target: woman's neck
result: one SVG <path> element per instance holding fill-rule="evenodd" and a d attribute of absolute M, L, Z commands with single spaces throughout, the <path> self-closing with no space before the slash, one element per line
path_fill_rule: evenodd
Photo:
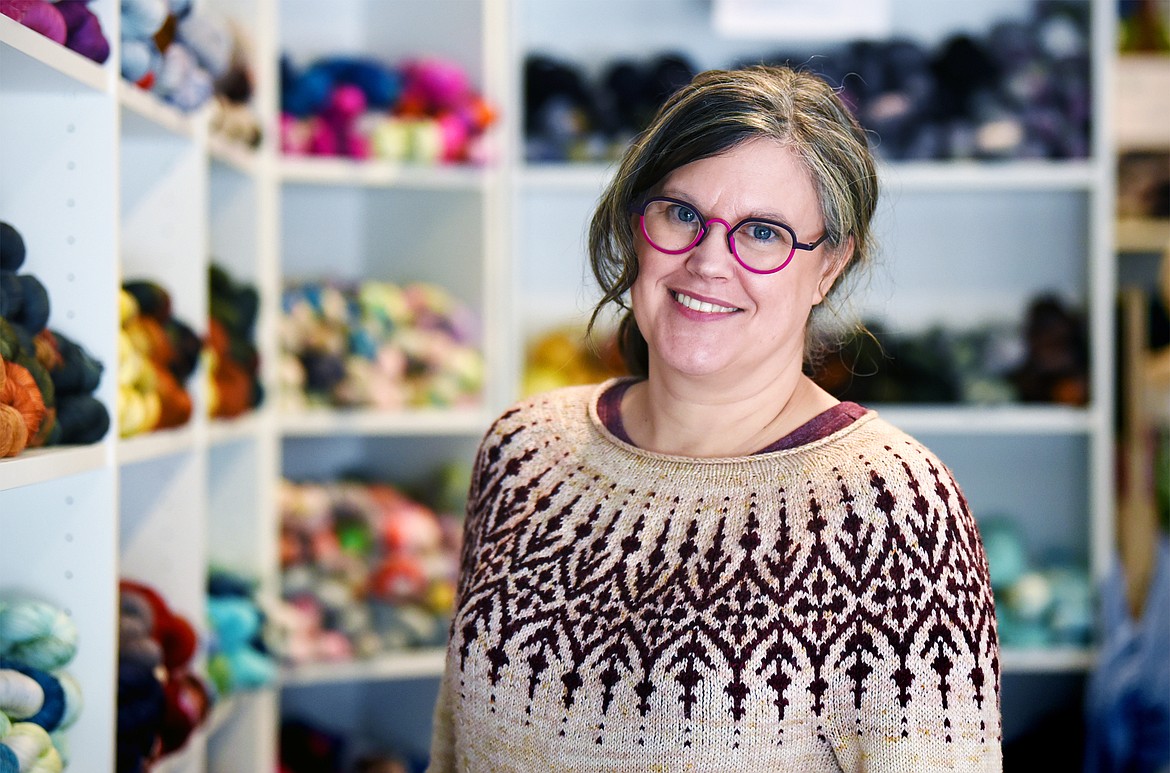
<path fill-rule="evenodd" d="M 623 425 L 637 447 L 660 453 L 697 457 L 732 457 L 749 455 L 793 431 L 838 402 L 799 371 L 790 378 L 773 380 L 758 390 L 743 389 L 736 394 L 723 394 L 692 380 L 672 380 L 649 378 L 632 386 L 623 397 L 621 409 Z"/>

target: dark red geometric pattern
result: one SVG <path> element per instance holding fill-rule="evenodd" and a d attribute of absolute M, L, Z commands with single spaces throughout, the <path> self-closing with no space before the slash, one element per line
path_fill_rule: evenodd
<path fill-rule="evenodd" d="M 484 440 L 474 473 L 457 613 L 452 626 L 448 677 L 456 722 L 489 722 L 496 711 L 523 723 L 548 722 L 551 736 L 587 731 L 596 747 L 674 744 L 684 750 L 696 742 L 733 751 L 750 742 L 783 749 L 795 727 L 810 727 L 818 743 L 840 760 L 890 743 L 926 744 L 937 759 L 974 752 L 999 759 L 999 666 L 993 602 L 984 554 L 968 507 L 948 470 L 922 446 L 871 414 L 831 437 L 794 450 L 732 460 L 687 460 L 637 451 L 610 438 L 590 414 L 588 392 L 568 389 L 502 415 Z"/>

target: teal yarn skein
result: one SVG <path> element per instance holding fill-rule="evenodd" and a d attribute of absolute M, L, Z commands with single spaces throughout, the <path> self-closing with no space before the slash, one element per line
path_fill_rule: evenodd
<path fill-rule="evenodd" d="M 45 602 L 34 600 L 10 601 L 0 607 L 0 656 L 6 656 L 35 668 L 48 671 L 59 669 L 70 661 L 76 653 L 78 638 L 77 628 L 72 619 L 61 610 Z"/>

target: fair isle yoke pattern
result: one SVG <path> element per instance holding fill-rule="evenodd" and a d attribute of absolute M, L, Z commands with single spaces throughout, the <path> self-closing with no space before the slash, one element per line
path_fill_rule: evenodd
<path fill-rule="evenodd" d="M 609 435 L 596 415 L 597 387 L 576 387 L 535 397 L 505 413 L 485 436 L 474 468 L 458 600 L 436 719 L 432 770 L 802 770 L 1000 770 L 999 649 L 987 566 L 973 518 L 949 471 L 922 446 L 870 412 L 843 430 L 798 448 L 736 459 L 685 459 L 641 451 Z"/>

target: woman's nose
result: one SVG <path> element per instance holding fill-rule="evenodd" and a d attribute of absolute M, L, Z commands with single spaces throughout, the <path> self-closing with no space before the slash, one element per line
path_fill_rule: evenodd
<path fill-rule="evenodd" d="M 702 238 L 687 256 L 686 261 L 688 267 L 696 274 L 713 277 L 730 276 L 735 259 L 729 240 L 730 224 L 720 218 L 712 218 L 705 223 L 706 230 Z M 716 225 L 723 226 L 719 230 Z"/>

